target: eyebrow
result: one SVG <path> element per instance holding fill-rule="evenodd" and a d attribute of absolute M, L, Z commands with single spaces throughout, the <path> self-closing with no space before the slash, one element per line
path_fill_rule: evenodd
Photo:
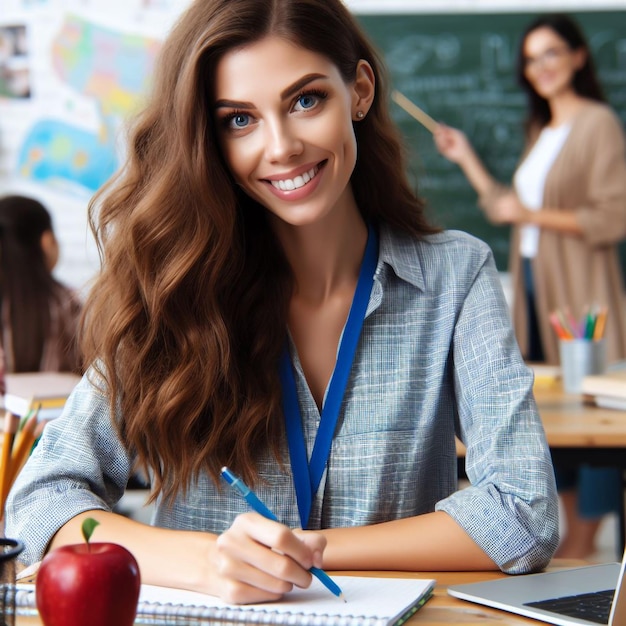
<path fill-rule="evenodd" d="M 328 79 L 328 76 L 320 73 L 312 73 L 304 76 L 285 89 L 280 94 L 280 98 L 283 100 L 293 95 L 298 92 L 304 87 L 311 82 L 318 79 Z M 237 101 L 224 99 L 220 99 L 215 104 L 215 109 L 224 107 L 229 108 L 253 109 L 255 106 L 252 102 L 242 101 Z"/>

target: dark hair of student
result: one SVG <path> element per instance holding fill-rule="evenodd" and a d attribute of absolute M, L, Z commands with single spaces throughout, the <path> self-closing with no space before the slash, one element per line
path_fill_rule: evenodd
<path fill-rule="evenodd" d="M 90 208 L 90 221 L 100 248 L 104 268 L 88 299 L 84 321 L 86 362 L 95 363 L 107 386 L 112 409 L 119 400 L 122 416 L 119 429 L 143 468 L 152 470 L 152 495 L 171 499 L 204 469 L 218 482 L 220 467 L 227 464 L 254 485 L 260 458 L 270 452 L 280 461 L 283 430 L 278 360 L 285 341 L 288 304 L 292 288 L 291 271 L 267 222 L 265 209 L 245 195 L 234 183 L 220 153 L 213 116 L 213 78 L 216 66 L 225 53 L 273 34 L 327 57 L 336 64 L 348 84 L 355 78 L 358 59 L 367 59 L 374 69 L 378 92 L 366 119 L 354 125 L 359 151 L 351 186 L 364 218 L 374 223 L 385 222 L 416 237 L 436 230 L 426 222 L 423 205 L 407 183 L 400 139 L 387 110 L 384 74 L 377 56 L 340 0 L 196 0 L 179 20 L 163 46 L 155 77 L 154 94 L 134 126 L 130 139 L 129 157 L 123 172 L 96 196 Z"/>
<path fill-rule="evenodd" d="M 8 308 L 14 372 L 39 371 L 44 345 L 50 331 L 50 302 L 58 296 L 59 285 L 47 266 L 41 240 L 44 233 L 53 229 L 50 214 L 39 201 L 24 196 L 13 195 L 0 198 L 0 285 L 3 311 Z"/>
<path fill-rule="evenodd" d="M 580 28 L 573 18 L 565 14 L 545 14 L 538 17 L 529 24 L 523 34 L 519 49 L 517 71 L 518 82 L 526 93 L 528 104 L 528 114 L 526 120 L 526 127 L 527 131 L 533 128 L 542 128 L 550 122 L 551 116 L 550 109 L 547 101 L 536 93 L 525 75 L 525 68 L 524 45 L 529 34 L 540 28 L 549 28 L 565 41 L 572 51 L 582 49 L 586 50 L 586 60 L 583 66 L 574 74 L 573 81 L 574 90 L 581 96 L 594 100 L 604 102 L 605 98 L 596 74 L 593 59 L 589 50 L 585 37 Z"/>

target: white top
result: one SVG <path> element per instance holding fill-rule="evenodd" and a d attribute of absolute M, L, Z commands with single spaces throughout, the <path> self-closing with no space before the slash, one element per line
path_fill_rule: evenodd
<path fill-rule="evenodd" d="M 531 210 L 539 210 L 543 203 L 544 188 L 547 175 L 561 150 L 569 134 L 571 128 L 571 124 L 563 124 L 555 128 L 546 127 L 542 130 L 535 144 L 516 172 L 514 178 L 514 188 L 522 204 Z M 539 235 L 539 227 L 534 225 L 526 225 L 521 227 L 520 238 L 520 253 L 523 257 L 532 258 L 536 256 L 538 247 Z"/>

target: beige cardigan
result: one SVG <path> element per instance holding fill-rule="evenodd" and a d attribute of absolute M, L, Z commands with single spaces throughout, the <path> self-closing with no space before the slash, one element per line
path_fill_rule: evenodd
<path fill-rule="evenodd" d="M 545 184 L 543 206 L 552 208 L 576 211 L 577 220 L 584 233 L 582 237 L 570 236 L 547 229 L 541 229 L 538 252 L 533 261 L 533 273 L 541 338 L 547 363 L 559 364 L 557 337 L 549 322 L 549 312 L 568 307 L 575 316 L 582 316 L 585 307 L 593 304 L 604 305 L 609 309 L 605 332 L 609 362 L 626 358 L 626 304 L 624 284 L 616 245 L 626 237 L 626 145 L 621 122 L 607 105 L 590 102 L 575 118 L 568 138 L 548 174 Z M 522 353 L 526 355 L 528 345 L 527 310 L 519 250 L 519 229 L 513 227 L 509 263 L 513 287 L 513 322 Z M 488 217 L 495 198 L 509 189 L 497 183 L 478 200 Z M 536 140 L 536 135 L 528 142 L 525 155 Z"/>

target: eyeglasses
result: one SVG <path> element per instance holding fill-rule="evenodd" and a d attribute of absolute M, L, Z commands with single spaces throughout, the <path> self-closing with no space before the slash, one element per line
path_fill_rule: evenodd
<path fill-rule="evenodd" d="M 523 61 L 524 67 L 526 70 L 541 66 L 549 66 L 554 64 L 571 49 L 565 46 L 558 48 L 550 48 L 541 54 L 535 57 L 525 57 Z"/>

